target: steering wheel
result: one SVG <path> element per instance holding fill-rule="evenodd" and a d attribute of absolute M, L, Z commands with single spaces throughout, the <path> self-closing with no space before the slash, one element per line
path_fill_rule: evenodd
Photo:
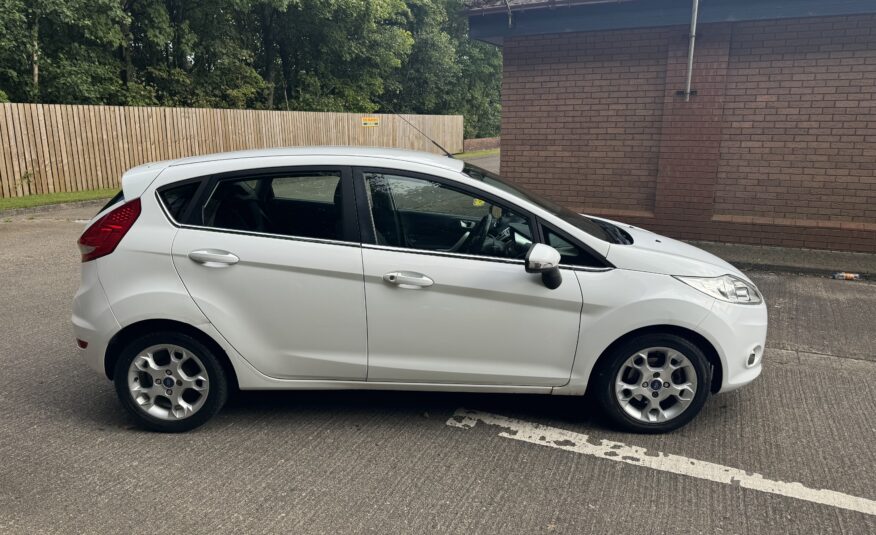
<path fill-rule="evenodd" d="M 460 249 L 463 252 L 474 254 L 481 252 L 488 236 L 489 230 L 493 224 L 493 216 L 488 212 L 476 225 L 472 230 L 467 240 Z"/>

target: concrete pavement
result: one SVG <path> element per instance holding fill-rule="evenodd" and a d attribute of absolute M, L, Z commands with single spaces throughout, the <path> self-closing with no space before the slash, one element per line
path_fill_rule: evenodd
<path fill-rule="evenodd" d="M 94 209 L 70 209 L 43 215 L 16 217 L 0 224 L 0 518 L 1 533 L 143 532 L 350 533 L 474 532 L 485 533 L 871 533 L 876 531 L 876 516 L 759 491 L 626 464 L 504 438 L 496 426 L 480 425 L 465 430 L 446 424 L 461 407 L 590 436 L 590 441 L 609 440 L 761 474 L 768 478 L 876 501 L 876 399 L 872 379 L 876 374 L 876 284 L 838 281 L 818 277 L 751 272 L 770 304 L 771 323 L 763 376 L 749 387 L 710 399 L 703 413 L 690 426 L 670 435 L 642 436 L 617 433 L 603 427 L 591 409 L 579 399 L 541 396 L 357 392 L 242 393 L 212 422 L 197 432 L 181 435 L 151 434 L 132 427 L 109 384 L 78 362 L 69 323 L 69 304 L 79 280 L 75 239 Z"/>

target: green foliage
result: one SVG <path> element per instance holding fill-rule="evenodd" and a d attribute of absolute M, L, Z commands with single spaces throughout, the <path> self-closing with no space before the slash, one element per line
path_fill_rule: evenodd
<path fill-rule="evenodd" d="M 27 96 L 20 88 L 22 84 L 20 73 L 24 73 L 28 70 L 24 48 L 22 44 L 26 38 L 26 20 L 24 14 L 24 0 L 0 0 L 0 87 L 3 87 L 7 98 L 14 100 L 26 100 Z"/>
<path fill-rule="evenodd" d="M 461 14 L 463 8 L 462 0 L 408 0 L 411 15 L 407 25 L 414 37 L 414 49 L 401 70 L 396 71 L 392 90 L 382 99 L 387 108 L 402 112 L 436 114 L 461 114 L 465 116 L 465 138 L 498 136 L 501 110 L 500 94 L 502 61 L 500 51 L 494 46 L 470 40 L 467 36 L 467 20 Z"/>
<path fill-rule="evenodd" d="M 498 133 L 501 56 L 495 47 L 469 40 L 461 0 L 155 0 L 0 0 L 0 100 L 31 102 L 344 111 L 390 111 L 465 115 L 467 136 L 486 136 Z"/>
<path fill-rule="evenodd" d="M 260 3 L 261 18 L 260 27 L 263 75 L 267 81 L 276 80 L 267 97 L 269 107 L 326 111 L 371 111 L 375 109 L 374 98 L 383 92 L 385 79 L 398 69 L 410 51 L 413 39 L 402 26 L 407 9 L 402 0 L 302 0 L 289 3 L 279 10 L 269 2 Z"/>

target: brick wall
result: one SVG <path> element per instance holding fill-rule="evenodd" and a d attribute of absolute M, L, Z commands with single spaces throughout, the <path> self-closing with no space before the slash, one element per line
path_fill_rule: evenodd
<path fill-rule="evenodd" d="M 504 48 L 501 170 L 513 179 L 520 180 L 565 202 L 579 206 L 620 209 L 625 213 L 642 213 L 652 210 L 656 185 L 654 180 L 659 154 L 668 32 L 651 30 L 642 32 L 616 33 L 609 38 L 604 34 L 570 34 L 541 36 L 506 41 Z"/>
<path fill-rule="evenodd" d="M 582 211 L 619 218 L 681 238 L 876 252 L 876 16 L 701 25 L 699 32 L 693 83 L 696 94 L 688 103 L 675 94 L 684 87 L 687 47 L 687 27 L 535 36 L 507 39 L 504 46 L 503 112 L 501 165 L 503 174 Z"/>

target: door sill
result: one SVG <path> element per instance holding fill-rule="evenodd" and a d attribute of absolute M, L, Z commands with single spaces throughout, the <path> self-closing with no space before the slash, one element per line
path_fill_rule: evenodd
<path fill-rule="evenodd" d="M 431 383 L 378 382 L 354 381 L 308 380 L 289 380 L 267 378 L 258 385 L 248 385 L 240 390 L 382 390 L 415 391 L 462 392 L 526 393 L 539 394 L 550 394 L 554 387 L 546 386 L 490 385 L 467 384 Z"/>

